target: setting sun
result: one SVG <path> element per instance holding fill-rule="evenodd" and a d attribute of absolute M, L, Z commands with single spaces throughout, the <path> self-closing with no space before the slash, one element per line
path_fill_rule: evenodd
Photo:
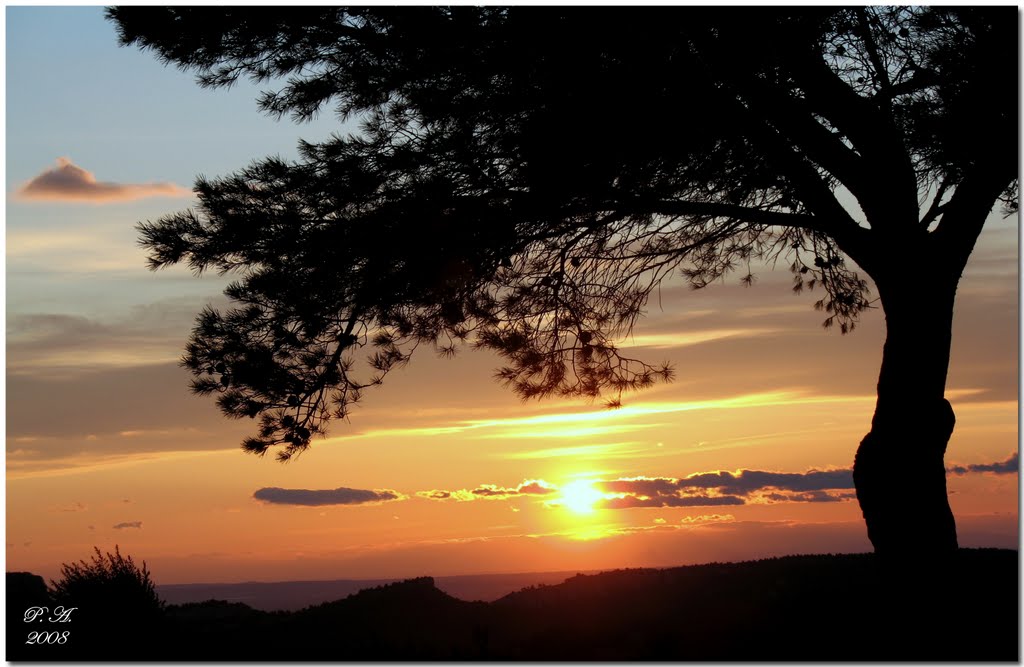
<path fill-rule="evenodd" d="M 578 480 L 561 487 L 561 503 L 570 510 L 576 513 L 587 514 L 593 512 L 595 503 L 603 497 L 600 491 L 594 488 L 592 480 Z"/>

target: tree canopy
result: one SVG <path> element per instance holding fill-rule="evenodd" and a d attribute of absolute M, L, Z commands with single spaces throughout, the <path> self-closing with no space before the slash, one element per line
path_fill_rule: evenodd
<path fill-rule="evenodd" d="M 243 77 L 271 86 L 258 100 L 263 112 L 301 122 L 325 112 L 362 123 L 358 132 L 300 146 L 300 159 L 264 158 L 226 177 L 197 179 L 198 207 L 139 225 L 152 269 L 178 264 L 237 276 L 226 291 L 234 307 L 201 312 L 184 356 L 196 393 L 215 395 L 226 416 L 260 418 L 258 433 L 244 442 L 246 451 L 293 456 L 422 345 L 450 355 L 463 342 L 496 351 L 507 361 L 496 376 L 523 397 L 606 395 L 613 406 L 622 392 L 672 378 L 671 367 L 624 356 L 616 345 L 642 314 L 650 292 L 672 275 L 701 288 L 733 271 L 748 284 L 758 263 L 779 263 L 793 272 L 793 291 L 814 289 L 826 324 L 847 333 L 876 298 L 861 271 L 875 280 L 884 306 L 888 285 L 919 282 L 929 271 L 957 281 L 988 213 L 998 199 L 1014 209 L 1017 193 L 1016 20 L 1010 8 L 884 7 L 769 8 L 231 7 L 120 7 L 107 10 L 125 44 L 152 50 L 162 61 L 196 73 L 201 86 L 226 87 Z"/>

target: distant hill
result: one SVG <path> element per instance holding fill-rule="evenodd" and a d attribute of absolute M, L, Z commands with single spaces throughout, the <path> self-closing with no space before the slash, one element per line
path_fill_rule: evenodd
<path fill-rule="evenodd" d="M 341 599 L 361 590 L 398 582 L 402 579 L 386 579 L 364 580 L 343 579 L 318 581 L 264 582 L 176 584 L 157 585 L 156 590 L 161 599 L 170 604 L 181 604 L 206 601 L 211 599 L 243 603 L 255 609 L 266 611 L 293 611 L 325 602 Z M 435 587 L 456 598 L 467 601 L 492 601 L 517 590 L 530 586 L 559 583 L 579 573 L 576 571 L 555 572 L 469 575 L 434 577 Z"/>
<path fill-rule="evenodd" d="M 295 612 L 268 612 L 225 601 L 169 605 L 162 621 L 121 655 L 136 660 L 206 661 L 481 660 L 564 660 L 893 661 L 1015 661 L 1019 659 L 1018 551 L 971 549 L 940 565 L 928 560 L 890 570 L 870 554 L 785 557 L 754 562 L 713 564 L 665 569 L 631 569 L 572 577 L 560 584 L 529 587 L 492 602 L 467 602 L 445 593 L 428 577 L 387 584 Z M 8 616 L 8 660 L 26 659 L 13 637 Z M 67 655 L 56 659 L 103 659 L 102 651 L 73 654 L 69 645 Z M 112 623 L 111 641 L 124 641 Z"/>

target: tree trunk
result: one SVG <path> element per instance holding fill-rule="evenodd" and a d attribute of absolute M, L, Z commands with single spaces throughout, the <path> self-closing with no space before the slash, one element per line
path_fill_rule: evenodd
<path fill-rule="evenodd" d="M 868 534 L 877 554 L 888 559 L 927 561 L 958 549 L 955 522 L 947 498 L 944 453 L 955 422 L 954 412 L 944 395 L 950 352 L 953 306 L 958 276 L 935 279 L 926 273 L 910 272 L 876 281 L 885 314 L 887 331 L 878 386 L 878 398 L 871 428 L 858 448 L 853 473 L 857 495 L 867 526 Z"/>

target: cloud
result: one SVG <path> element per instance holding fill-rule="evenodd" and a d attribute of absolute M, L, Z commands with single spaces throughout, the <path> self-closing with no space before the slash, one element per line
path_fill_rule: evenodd
<path fill-rule="evenodd" d="M 736 471 L 712 471 L 695 473 L 682 478 L 664 477 L 636 477 L 596 481 L 595 486 L 607 496 L 595 506 L 604 509 L 625 509 L 643 507 L 686 507 L 784 503 L 822 503 L 856 501 L 852 470 L 848 469 L 813 469 L 803 472 L 785 472 L 741 469 Z M 1014 474 L 1019 471 L 1019 456 L 1016 452 L 1003 461 L 983 464 L 957 465 L 947 469 L 949 473 L 959 475 L 971 473 Z"/>
<path fill-rule="evenodd" d="M 132 522 L 125 522 L 119 523 L 113 526 L 113 529 L 129 529 L 127 528 L 142 529 L 142 521 L 134 521 Z"/>
<path fill-rule="evenodd" d="M 639 507 L 688 507 L 742 505 L 750 502 L 761 503 L 784 502 L 840 502 L 855 498 L 855 494 L 843 491 L 853 488 L 852 470 L 848 469 L 820 470 L 814 469 L 798 473 L 752 470 L 741 469 L 734 472 L 714 471 L 695 473 L 683 478 L 663 477 L 636 477 L 599 481 L 595 485 L 608 496 L 596 506 L 606 509 L 623 509 Z"/>
<path fill-rule="evenodd" d="M 135 306 L 125 315 L 104 320 L 77 315 L 39 312 L 10 314 L 7 322 L 8 374 L 67 378 L 71 374 L 87 372 L 103 368 L 127 368 L 178 361 L 182 344 L 195 320 L 195 314 L 198 309 L 196 297 L 161 299 L 151 306 Z M 156 310 L 164 305 L 163 313 Z"/>
<path fill-rule="evenodd" d="M 183 197 L 192 194 L 189 190 L 168 182 L 136 184 L 124 184 L 98 181 L 92 173 L 76 165 L 68 157 L 59 157 L 56 162 L 56 167 L 47 170 L 32 179 L 17 190 L 15 194 L 17 199 L 27 201 L 51 201 L 97 203 L 120 202 L 160 196 L 173 197 Z"/>
<path fill-rule="evenodd" d="M 548 495 L 558 492 L 557 487 L 543 480 L 537 479 L 527 479 L 515 487 L 504 487 L 492 484 L 482 484 L 471 490 L 464 489 L 452 491 L 440 490 L 418 491 L 416 495 L 424 498 L 436 500 L 444 500 L 453 499 L 461 502 L 479 499 L 506 499 L 512 497 L 517 497 L 534 495 L 539 496 Z"/>
<path fill-rule="evenodd" d="M 480 438 L 511 439 L 544 439 L 568 437 L 593 437 L 606 434 L 616 434 L 660 426 L 662 422 L 650 420 L 673 414 L 693 411 L 720 410 L 788 405 L 848 402 L 869 403 L 874 400 L 874 396 L 829 396 L 813 395 L 804 388 L 774 388 L 769 391 L 741 394 L 730 394 L 720 398 L 630 404 L 615 410 L 601 409 L 582 412 L 566 412 L 494 419 L 464 420 L 431 427 L 397 428 L 383 428 L 368 430 L 362 435 L 375 436 L 438 436 L 473 432 Z M 555 455 L 574 456 L 573 452 L 561 448 Z M 511 458 L 535 458 L 528 455 Z"/>
<path fill-rule="evenodd" d="M 286 489 L 275 487 L 265 487 L 254 492 L 253 497 L 265 503 L 287 505 L 312 506 L 341 505 L 356 505 L 378 503 L 405 499 L 403 495 L 393 490 L 369 490 L 341 487 L 331 490 Z"/>
<path fill-rule="evenodd" d="M 677 480 L 670 478 L 658 478 L 636 477 L 605 481 L 598 483 L 602 490 L 611 493 L 619 493 L 641 496 L 675 495 L 677 489 Z"/>
<path fill-rule="evenodd" d="M 854 487 L 851 469 L 839 469 L 822 471 L 813 469 L 802 473 L 775 472 L 754 470 L 740 470 L 735 473 L 724 471 L 718 471 L 694 474 L 677 481 L 678 488 L 714 488 L 723 492 L 746 494 L 766 488 L 771 488 L 789 491 L 813 491 L 827 489 L 848 489 Z"/>
<path fill-rule="evenodd" d="M 849 469 L 835 470 L 812 470 L 801 473 L 792 473 L 749 470 L 703 472 L 682 478 L 664 477 L 634 477 L 593 481 L 594 488 L 604 496 L 595 502 L 594 508 L 612 510 L 642 508 L 739 506 L 749 503 L 802 502 L 838 502 L 854 499 L 856 494 L 844 491 L 853 488 L 852 473 Z M 539 496 L 557 494 L 560 488 L 543 480 L 530 479 L 513 488 L 490 484 L 482 484 L 472 489 L 449 490 L 437 489 L 416 492 L 417 496 L 433 500 L 454 500 L 462 502 L 480 499 L 502 499 L 533 495 Z"/>
<path fill-rule="evenodd" d="M 731 338 L 749 338 L 780 333 L 786 330 L 777 328 L 752 328 L 745 328 L 700 330 L 694 331 L 639 334 L 633 334 L 621 340 L 618 344 L 623 348 L 642 347 L 660 349 L 689 346 Z"/>
<path fill-rule="evenodd" d="M 735 521 L 735 516 L 731 514 L 712 514 L 708 515 L 688 516 L 680 520 L 680 524 L 692 524 L 715 523 L 730 522 Z"/>
<path fill-rule="evenodd" d="M 440 500 L 445 500 L 452 497 L 452 492 L 441 490 L 432 490 L 430 491 L 422 491 L 416 492 L 417 496 L 429 499 Z"/>
<path fill-rule="evenodd" d="M 1015 452 L 1003 461 L 983 464 L 956 465 L 947 468 L 947 473 L 958 475 L 962 475 L 972 473 L 1014 474 L 1019 472 L 1019 454 Z"/>
<path fill-rule="evenodd" d="M 546 495 L 555 492 L 557 489 L 543 480 L 527 480 L 520 484 L 516 489 L 518 495 Z"/>
<path fill-rule="evenodd" d="M 489 484 L 484 484 L 470 491 L 472 495 L 491 498 L 496 497 L 507 497 L 511 495 L 515 495 L 515 489 L 504 488 Z"/>
<path fill-rule="evenodd" d="M 761 495 L 760 498 L 767 502 L 842 502 L 856 499 L 856 494 L 852 492 L 846 492 L 832 493 L 822 490 L 809 491 L 794 493 L 793 492 L 783 493 L 769 493 Z"/>
<path fill-rule="evenodd" d="M 601 500 L 594 505 L 599 509 L 625 509 L 641 507 L 686 507 L 743 505 L 746 501 L 742 498 L 735 496 L 713 496 L 697 495 L 689 496 L 669 495 L 639 496 L 629 494 Z"/>
<path fill-rule="evenodd" d="M 585 445 L 552 448 L 496 454 L 495 456 L 503 459 L 516 460 L 559 458 L 589 459 L 598 458 L 602 459 L 617 458 L 633 458 L 650 455 L 647 446 L 641 446 L 640 441 L 627 441 L 629 442 Z"/>

